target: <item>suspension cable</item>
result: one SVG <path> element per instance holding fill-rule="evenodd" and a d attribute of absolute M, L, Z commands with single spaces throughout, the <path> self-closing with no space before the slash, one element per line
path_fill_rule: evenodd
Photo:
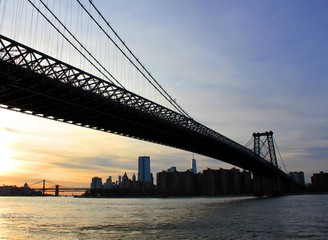
<path fill-rule="evenodd" d="M 56 184 L 50 181 L 46 180 L 45 182 L 55 185 L 56 185 Z"/>
<path fill-rule="evenodd" d="M 287 171 L 286 167 L 282 158 L 277 144 L 276 143 L 275 139 L 273 138 L 274 143 L 278 151 L 279 156 L 284 168 L 286 173 L 287 173 Z"/>
<path fill-rule="evenodd" d="M 32 186 L 40 183 L 44 181 L 42 180 L 31 184 L 28 185 L 31 186 Z"/>
<path fill-rule="evenodd" d="M 1 1 L 1 0 L 0 1 L 0 7 L 3 2 L 2 13 L 1 12 L 0 23 L 0 31 L 2 31 L 2 27 L 4 24 L 5 15 L 6 11 L 7 0 L 4 0 L 4 2 Z"/>
<path fill-rule="evenodd" d="M 253 144 L 253 139 L 255 138 L 251 137 L 251 139 L 246 143 L 244 147 L 248 148 L 249 147 L 252 142 Z"/>
<path fill-rule="evenodd" d="M 189 118 L 191 118 L 188 114 L 165 90 L 156 80 L 144 66 L 133 53 L 119 36 L 116 32 L 111 26 L 98 9 L 93 3 L 92 0 L 89 0 L 90 3 L 103 20 L 123 45 L 133 57 L 137 62 L 153 81 L 153 83 L 140 69 L 126 54 L 99 24 L 90 13 L 83 5 L 79 0 L 76 1 L 80 4 L 80 5 L 103 32 L 112 42 L 129 61 L 139 72 L 163 97 L 182 114 Z M 156 84 L 157 86 L 154 85 Z"/>
<path fill-rule="evenodd" d="M 94 67 L 107 79 L 112 83 L 114 82 L 106 75 L 89 59 L 62 33 L 51 21 L 47 18 L 35 4 L 30 1 L 32 0 L 28 0 L 33 7 L 42 15 L 45 19 L 66 41 L 76 50 Z M 115 82 L 121 87 L 125 89 L 118 81 L 115 77 L 111 75 L 101 63 L 87 50 L 83 45 L 65 26 L 54 14 L 46 5 L 42 0 L 39 0 L 42 4 L 51 14 L 60 24 L 71 36 L 88 54 L 97 64 L 99 64 L 102 69 L 111 77 L 112 77 Z"/>

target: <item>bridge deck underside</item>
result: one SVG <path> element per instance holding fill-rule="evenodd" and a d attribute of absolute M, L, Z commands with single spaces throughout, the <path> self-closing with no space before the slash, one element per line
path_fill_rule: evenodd
<path fill-rule="evenodd" d="M 72 86 L 38 74 L 23 68 L 5 63 L 1 63 L 0 74 L 0 104 L 5 105 L 9 109 L 15 108 L 19 111 L 47 118 L 91 128 L 98 130 L 135 138 L 190 151 L 221 160 L 252 171 L 266 173 L 275 171 L 270 165 L 254 159 L 254 155 L 246 152 L 239 152 L 227 145 L 206 137 L 199 133 L 137 110 L 93 93 L 88 92 Z"/>
<path fill-rule="evenodd" d="M 0 107 L 72 124 L 143 140 L 182 149 L 217 159 L 254 172 L 260 175 L 277 174 L 287 176 L 283 172 L 250 150 L 197 122 L 190 118 L 159 105 L 113 84 L 98 78 L 76 68 L 12 40 L 0 34 Z"/>

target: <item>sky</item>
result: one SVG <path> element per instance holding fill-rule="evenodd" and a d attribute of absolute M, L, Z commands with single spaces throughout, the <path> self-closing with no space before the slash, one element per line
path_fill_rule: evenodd
<path fill-rule="evenodd" d="M 237 142 L 244 145 L 251 139 L 253 132 L 263 132 L 272 130 L 279 150 L 278 165 L 285 164 L 287 171 L 304 171 L 308 183 L 312 174 L 321 171 L 328 172 L 328 89 L 328 69 L 325 65 L 328 61 L 328 2 L 323 0 L 309 1 L 296 0 L 272 1 L 261 0 L 237 1 L 209 0 L 199 1 L 187 0 L 175 1 L 171 0 L 161 1 L 116 1 L 92 0 L 123 40 L 157 80 L 193 119 Z M 126 172 L 130 178 L 133 173 L 137 174 L 137 156 L 151 156 L 151 169 L 154 174 L 175 165 L 180 172 L 191 168 L 192 153 L 141 141 L 2 109 L 0 109 L 0 184 L 21 186 L 26 182 L 30 184 L 45 179 L 60 185 L 75 187 L 88 187 L 93 176 L 102 177 L 103 181 L 110 175 L 115 179 Z M 11 1 L 1 0 L 0 5 L 0 33 L 10 37 L 15 37 L 11 30 Z M 218 160 L 195 154 L 199 171 L 209 168 L 231 168 L 232 166 Z M 67 1 L 59 1 L 63 6 Z"/>

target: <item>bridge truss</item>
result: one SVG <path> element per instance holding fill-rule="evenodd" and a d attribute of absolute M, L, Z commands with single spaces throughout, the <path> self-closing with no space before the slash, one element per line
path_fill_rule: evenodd
<path fill-rule="evenodd" d="M 191 118 L 171 110 L 106 81 L 10 39 L 0 34 L 0 107 L 41 117 L 129 137 L 169 146 L 197 153 L 227 162 L 245 169 L 265 174 L 275 172 L 285 175 L 279 169 L 249 149 L 197 122 Z"/>

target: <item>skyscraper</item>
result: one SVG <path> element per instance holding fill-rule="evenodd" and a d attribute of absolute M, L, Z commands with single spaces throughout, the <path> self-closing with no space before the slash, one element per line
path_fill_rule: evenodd
<path fill-rule="evenodd" d="M 110 175 L 106 180 L 106 182 L 103 187 L 106 189 L 108 189 L 112 188 L 112 178 Z"/>
<path fill-rule="evenodd" d="M 101 189 L 102 187 L 102 179 L 98 177 L 94 177 L 93 176 L 92 181 L 90 185 L 90 188 L 93 189 Z"/>
<path fill-rule="evenodd" d="M 148 156 L 139 156 L 138 161 L 138 180 L 142 182 L 151 182 L 150 165 L 150 157 Z"/>
<path fill-rule="evenodd" d="M 192 170 L 193 174 L 197 174 L 197 170 L 196 161 L 195 159 L 192 159 Z"/>

